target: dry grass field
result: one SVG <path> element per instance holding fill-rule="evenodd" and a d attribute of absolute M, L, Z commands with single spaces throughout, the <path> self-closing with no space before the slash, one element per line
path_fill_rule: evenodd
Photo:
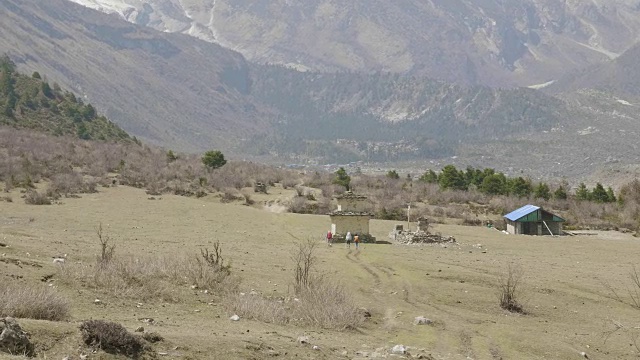
<path fill-rule="evenodd" d="M 211 249 L 217 240 L 222 246 L 224 260 L 230 262 L 233 281 L 247 297 L 252 290 L 264 296 L 288 298 L 292 294 L 293 266 L 291 255 L 297 241 L 316 238 L 319 243 L 330 226 L 329 216 L 305 215 L 272 212 L 260 208 L 265 200 L 293 195 L 293 191 L 273 188 L 270 195 L 254 194 L 255 206 L 245 206 L 241 202 L 223 203 L 213 195 L 199 199 L 165 195 L 153 200 L 142 190 L 122 186 L 63 200 L 61 204 L 42 206 L 26 205 L 16 189 L 10 195 L 14 202 L 0 201 L 0 244 L 0 282 L 53 288 L 70 301 L 69 317 L 61 321 L 18 319 L 36 346 L 38 359 L 78 359 L 86 353 L 89 359 L 124 358 L 99 351 L 94 353 L 82 343 L 79 327 L 82 321 L 101 318 L 122 324 L 132 333 L 139 325 L 162 336 L 166 340 L 155 343 L 147 358 L 204 359 L 318 359 L 388 357 L 392 346 L 400 344 L 410 347 L 406 358 L 445 359 L 581 359 L 583 351 L 591 359 L 636 359 L 638 354 L 634 336 L 640 335 L 640 310 L 615 299 L 608 286 L 619 290 L 620 299 L 625 300 L 631 282 L 629 274 L 640 255 L 640 241 L 630 235 L 613 232 L 561 237 L 534 237 L 506 235 L 493 229 L 436 224 L 433 230 L 456 237 L 458 245 L 403 246 L 390 244 L 365 244 L 357 251 L 342 244 L 319 246 L 317 269 L 329 280 L 343 284 L 358 306 L 368 309 L 372 316 L 356 329 L 340 331 L 296 324 L 280 325 L 245 319 L 233 321 L 223 298 L 224 289 L 206 292 L 186 281 L 156 289 L 143 282 L 137 286 L 145 291 L 131 293 L 93 286 L 92 278 L 81 272 L 95 268 L 100 250 L 95 228 L 101 222 L 104 234 L 116 245 L 114 257 L 136 263 L 136 259 L 155 259 L 163 266 L 182 271 L 181 262 L 198 257 L 202 248 Z M 513 314 L 498 307 L 497 279 L 506 273 L 509 263 L 522 270 L 521 298 L 526 314 Z M 372 234 L 384 241 L 396 221 L 372 221 Z M 412 321 L 419 315 L 431 319 L 433 324 L 417 326 Z M 64 267 L 53 263 L 53 258 L 66 254 Z M 310 344 L 297 344 L 297 337 L 308 335 Z"/>

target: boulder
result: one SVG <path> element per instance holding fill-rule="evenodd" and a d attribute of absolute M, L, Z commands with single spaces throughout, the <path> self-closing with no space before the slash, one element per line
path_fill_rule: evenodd
<path fill-rule="evenodd" d="M 0 352 L 4 352 L 12 354 L 24 354 L 30 356 L 32 356 L 34 352 L 34 348 L 28 338 L 27 334 L 21 328 L 17 322 L 12 317 L 7 317 L 0 320 Z"/>
<path fill-rule="evenodd" d="M 240 319 L 241 318 L 237 315 L 235 314 L 229 318 L 232 321 L 239 321 Z"/>
<path fill-rule="evenodd" d="M 308 336 L 300 336 L 297 338 L 297 342 L 301 344 L 308 344 L 310 340 Z"/>
<path fill-rule="evenodd" d="M 419 316 L 414 318 L 414 325 L 430 325 L 433 323 L 432 320 L 429 319 L 423 316 Z"/>
<path fill-rule="evenodd" d="M 407 349 L 404 345 L 398 344 L 400 345 L 396 345 L 391 349 L 391 353 L 394 354 L 406 354 L 407 350 Z"/>

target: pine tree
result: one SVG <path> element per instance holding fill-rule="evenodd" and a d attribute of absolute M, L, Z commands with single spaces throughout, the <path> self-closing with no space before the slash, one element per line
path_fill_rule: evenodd
<path fill-rule="evenodd" d="M 344 168 L 340 167 L 335 173 L 336 176 L 333 181 L 334 184 L 341 185 L 345 187 L 347 191 L 350 190 L 350 183 L 351 179 Z"/>
<path fill-rule="evenodd" d="M 561 185 L 554 191 L 553 196 L 553 198 L 559 200 L 566 200 L 568 196 L 563 186 Z"/>
<path fill-rule="evenodd" d="M 601 183 L 597 183 L 591 194 L 591 198 L 590 199 L 596 202 L 601 203 L 607 202 L 609 198 L 607 192 Z"/>
<path fill-rule="evenodd" d="M 541 198 L 545 200 L 549 200 L 551 197 L 550 189 L 548 185 L 542 182 L 537 185 L 535 189 L 534 194 L 536 198 Z"/>
<path fill-rule="evenodd" d="M 577 200 L 581 200 L 583 201 L 590 200 L 591 194 L 590 192 L 584 183 L 581 183 L 576 191 L 575 196 Z"/>

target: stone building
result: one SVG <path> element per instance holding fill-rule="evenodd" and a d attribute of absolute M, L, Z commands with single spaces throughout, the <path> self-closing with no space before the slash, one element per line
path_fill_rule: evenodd
<path fill-rule="evenodd" d="M 361 195 L 357 195 L 351 192 L 347 192 L 336 197 L 338 204 L 337 209 L 329 214 L 331 221 L 331 231 L 333 234 L 334 241 L 339 242 L 344 241 L 347 232 L 351 232 L 353 235 L 357 233 L 362 242 L 375 242 L 375 238 L 370 235 L 369 228 L 369 221 L 374 215 L 366 211 L 367 207 L 367 197 Z"/>

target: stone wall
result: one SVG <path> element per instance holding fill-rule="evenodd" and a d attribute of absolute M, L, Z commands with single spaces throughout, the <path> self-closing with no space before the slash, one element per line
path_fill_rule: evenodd
<path fill-rule="evenodd" d="M 335 234 L 345 234 L 350 231 L 353 234 L 357 233 L 360 234 L 369 234 L 369 221 L 370 217 L 367 215 L 334 215 L 330 216 L 332 224 L 335 225 Z"/>

